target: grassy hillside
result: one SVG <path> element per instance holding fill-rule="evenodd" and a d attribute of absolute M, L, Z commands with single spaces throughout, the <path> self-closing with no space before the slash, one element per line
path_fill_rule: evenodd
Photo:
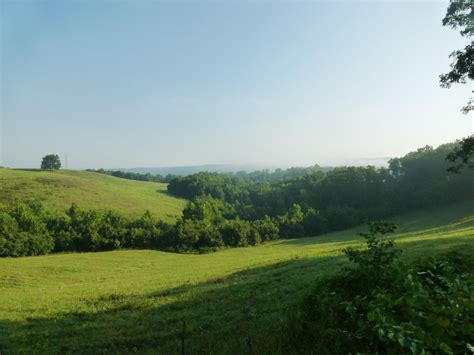
<path fill-rule="evenodd" d="M 230 249 L 211 254 L 197 255 L 176 254 L 153 251 L 122 251 L 82 254 L 64 254 L 0 260 L 0 352 L 4 354 L 20 352 L 34 352 L 63 353 L 69 351 L 82 353 L 107 351 L 118 352 L 182 353 L 183 347 L 185 353 L 239 352 L 252 353 L 273 352 L 278 345 L 279 329 L 286 314 L 317 278 L 335 272 L 345 262 L 341 255 L 342 248 L 361 242 L 356 235 L 363 227 L 312 238 L 278 241 L 250 248 Z M 394 220 L 400 227 L 396 236 L 406 258 L 415 258 L 456 249 L 471 255 L 474 251 L 474 202 L 406 214 Z"/>
<path fill-rule="evenodd" d="M 105 209 L 114 209 L 126 215 L 140 215 L 148 208 L 154 215 L 165 220 L 171 221 L 181 214 L 186 201 L 166 195 L 166 184 L 127 180 L 90 172 L 82 171 L 62 170 L 53 172 L 36 170 L 16 170 L 0 168 L 0 203 L 6 203 L 17 197 L 22 200 L 31 199 L 36 199 L 41 201 L 47 209 L 62 212 L 70 206 L 73 202 L 84 208 Z"/>

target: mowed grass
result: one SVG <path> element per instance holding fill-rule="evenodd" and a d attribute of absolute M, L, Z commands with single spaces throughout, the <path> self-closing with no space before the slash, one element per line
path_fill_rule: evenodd
<path fill-rule="evenodd" d="M 196 255 L 173 254 L 154 251 L 120 251 L 96 253 L 53 255 L 0 260 L 0 353 L 127 353 L 132 352 L 161 354 L 186 353 L 270 353 L 286 352 L 279 344 L 284 335 L 285 318 L 318 278 L 330 275 L 348 262 L 342 256 L 343 247 L 362 245 L 356 232 L 364 230 L 362 226 L 350 230 L 309 238 L 277 241 L 254 247 L 230 249 L 210 254 Z M 465 203 L 415 212 L 392 219 L 400 226 L 396 236 L 399 246 L 404 249 L 404 257 L 411 259 L 457 250 L 470 257 L 474 251 L 474 202 Z"/>
<path fill-rule="evenodd" d="M 158 218 L 168 221 L 174 221 L 181 213 L 185 205 L 185 201 L 166 194 L 166 184 L 158 183 L 127 180 L 92 172 L 68 170 L 52 171 L 30 170 L 17 170 L 0 168 L 0 204 L 5 204 L 16 198 L 23 200 L 33 199 L 41 202 L 48 210 L 62 213 L 74 203 L 83 208 L 90 208 L 102 210 L 112 209 L 128 216 L 138 216 L 142 214 L 148 209 Z"/>

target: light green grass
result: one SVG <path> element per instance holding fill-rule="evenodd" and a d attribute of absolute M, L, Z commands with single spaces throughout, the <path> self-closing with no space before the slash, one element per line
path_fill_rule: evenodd
<path fill-rule="evenodd" d="M 72 203 L 76 203 L 83 208 L 91 208 L 103 210 L 113 209 L 129 216 L 137 216 L 143 214 L 148 209 L 158 218 L 168 221 L 173 221 L 180 215 L 185 205 L 185 200 L 175 198 L 166 194 L 166 184 L 128 180 L 91 172 L 67 170 L 54 171 L 26 170 L 16 170 L 0 168 L 0 203 L 6 204 L 16 198 L 22 200 L 33 199 L 41 201 L 46 209 L 63 213 Z"/>
<path fill-rule="evenodd" d="M 318 278 L 335 272 L 347 261 L 341 256 L 343 247 L 361 244 L 361 239 L 355 234 L 365 228 L 358 228 L 311 238 L 278 241 L 254 247 L 230 249 L 210 254 L 188 255 L 149 251 L 121 251 L 79 254 L 65 254 L 0 260 L 0 352 L 4 354 L 21 352 L 76 353 L 118 352 L 181 353 L 183 344 L 186 353 L 247 353 L 278 352 L 279 331 L 285 317 Z M 396 238 L 406 257 L 412 259 L 457 249 L 471 256 L 474 249 L 474 203 L 470 202 L 415 212 L 393 219 L 400 226 Z"/>

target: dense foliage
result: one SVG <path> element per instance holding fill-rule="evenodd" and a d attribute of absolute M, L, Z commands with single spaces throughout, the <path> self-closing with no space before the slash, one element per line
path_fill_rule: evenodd
<path fill-rule="evenodd" d="M 100 169 L 96 170 L 92 169 L 88 169 L 87 171 L 100 173 L 103 174 L 121 178 L 132 180 L 142 181 L 157 182 L 167 183 L 172 180 L 176 176 L 172 175 L 168 175 L 164 176 L 159 174 L 139 173 L 117 170 L 108 170 Z"/>
<path fill-rule="evenodd" d="M 54 245 L 53 240 L 48 231 L 45 222 L 45 215 L 40 205 L 32 202 L 25 204 L 13 204 L 7 207 L 0 209 L 0 256 L 22 256 L 46 254 L 52 250 Z"/>
<path fill-rule="evenodd" d="M 201 173 L 172 179 L 167 188 L 170 194 L 192 200 L 206 196 L 222 201 L 226 205 L 224 218 L 239 218 L 250 221 L 263 218 L 267 215 L 278 220 L 284 236 L 314 235 L 325 231 L 346 228 L 368 220 L 390 216 L 411 209 L 440 205 L 474 197 L 474 171 L 465 170 L 458 174 L 453 174 L 447 171 L 449 164 L 444 158 L 454 149 L 459 148 L 458 143 L 443 145 L 435 149 L 429 146 L 421 148 L 402 157 L 390 160 L 388 168 L 362 167 L 348 167 L 336 168 L 326 172 L 318 170 L 292 179 L 272 182 L 247 178 L 242 176 L 213 173 Z"/>
<path fill-rule="evenodd" d="M 245 171 L 240 171 L 235 173 L 226 173 L 226 175 L 255 182 L 275 182 L 303 176 L 309 173 L 320 171 L 328 171 L 332 169 L 328 167 L 321 167 L 317 164 L 309 167 L 293 167 L 286 169 L 277 168 L 273 171 L 266 169 L 249 172 Z M 157 182 L 168 183 L 175 178 L 187 174 L 169 174 L 165 175 L 157 174 L 132 172 L 119 170 L 91 169 L 86 169 L 89 171 L 131 180 Z"/>
<path fill-rule="evenodd" d="M 216 250 L 223 247 L 244 247 L 279 238 L 311 236 L 356 225 L 367 220 L 376 219 L 412 209 L 444 204 L 474 197 L 474 170 L 465 168 L 458 174 L 448 173 L 445 157 L 456 146 L 452 144 L 436 148 L 426 147 L 390 161 L 388 169 L 377 169 L 373 167 L 350 167 L 336 168 L 326 172 L 318 170 L 292 179 L 274 182 L 254 180 L 240 176 L 212 173 L 205 173 L 173 178 L 167 188 L 170 193 L 190 200 L 181 217 L 174 225 L 156 219 L 148 212 L 138 219 L 129 219 L 113 211 L 80 210 L 75 204 L 62 215 L 51 215 L 44 212 L 40 205 L 16 203 L 0 210 L 0 256 L 38 255 L 54 251 L 98 251 L 125 248 L 144 248 L 186 252 L 203 252 Z"/>
<path fill-rule="evenodd" d="M 41 164 L 41 169 L 44 170 L 57 170 L 61 168 L 61 162 L 59 156 L 55 154 L 50 154 L 43 157 Z"/>
<path fill-rule="evenodd" d="M 413 266 L 399 261 L 399 252 L 385 235 L 394 230 L 394 226 L 389 224 L 369 224 L 369 233 L 362 234 L 366 238 L 367 246 L 365 250 L 346 249 L 345 254 L 355 266 L 345 270 L 335 277 L 322 280 L 303 301 L 298 312 L 289 323 L 288 331 L 291 348 L 314 353 L 387 353 L 391 354 L 410 353 L 417 354 L 440 353 L 469 353 L 474 343 L 474 288 L 472 268 L 468 261 L 454 255 L 444 259 L 428 259 Z"/>
<path fill-rule="evenodd" d="M 440 80 L 441 86 L 449 88 L 453 84 L 464 84 L 470 81 L 474 80 L 474 41 L 471 40 L 469 44 L 463 49 L 452 52 L 450 56 L 453 60 L 451 65 L 451 69 L 448 73 L 440 75 Z M 444 26 L 450 27 L 454 29 L 459 29 L 461 36 L 470 39 L 474 34 L 474 6 L 472 1 L 452 1 L 442 22 Z M 474 109 L 474 98 L 471 97 L 466 105 L 462 108 L 462 112 L 466 114 Z"/>
<path fill-rule="evenodd" d="M 46 254 L 50 252 L 77 251 L 81 252 L 123 249 L 155 249 L 182 252 L 206 252 L 229 246 L 244 246 L 255 245 L 263 241 L 280 238 L 277 224 L 268 217 L 251 222 L 237 219 L 225 220 L 220 212 L 218 201 L 210 199 L 202 199 L 189 204 L 183 212 L 183 217 L 174 225 L 155 219 L 148 210 L 140 218 L 129 219 L 114 211 L 83 210 L 74 204 L 62 215 L 53 215 L 45 212 L 40 204 L 31 202 L 25 203 L 16 202 L 0 209 L 0 256 L 21 256 Z"/>
<path fill-rule="evenodd" d="M 460 141 L 460 145 L 456 147 L 453 151 L 448 154 L 446 159 L 451 162 L 456 165 L 451 166 L 448 170 L 453 172 L 458 173 L 465 167 L 472 169 L 474 169 L 474 135 L 466 137 Z"/>

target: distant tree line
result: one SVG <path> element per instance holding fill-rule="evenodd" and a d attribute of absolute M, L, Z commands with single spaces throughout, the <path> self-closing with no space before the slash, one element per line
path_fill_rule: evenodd
<path fill-rule="evenodd" d="M 183 177 L 174 177 L 167 187 L 171 194 L 190 200 L 181 217 L 174 225 L 155 219 L 149 211 L 138 218 L 127 218 L 114 211 L 84 210 L 73 204 L 62 216 L 48 213 L 36 202 L 16 203 L 0 208 L 0 256 L 38 255 L 52 252 L 75 251 L 98 251 L 120 249 L 154 249 L 179 252 L 207 252 L 226 247 L 244 247 L 279 238 L 312 236 L 357 225 L 368 220 L 378 219 L 417 208 L 441 205 L 458 201 L 474 199 L 474 169 L 465 169 L 456 174 L 447 171 L 446 154 L 455 148 L 457 144 L 447 144 L 434 149 L 428 146 L 399 158 L 391 159 L 388 168 L 360 167 L 337 168 L 326 172 L 317 171 L 295 178 L 274 182 L 255 180 L 236 175 L 209 173 L 201 173 Z"/>
<path fill-rule="evenodd" d="M 300 214 L 318 215 L 318 220 L 321 225 L 320 230 L 333 230 L 350 227 L 365 221 L 389 216 L 408 210 L 445 204 L 461 200 L 474 198 L 474 169 L 466 169 L 457 174 L 448 171 L 449 165 L 445 157 L 458 147 L 458 143 L 444 144 L 436 149 L 428 146 L 409 153 L 403 157 L 391 159 L 388 168 L 362 167 L 349 167 L 335 168 L 329 171 L 317 171 L 287 180 L 272 182 L 216 173 L 201 173 L 172 179 L 168 186 L 168 193 L 191 200 L 206 196 L 222 201 L 227 205 L 223 215 L 227 218 L 239 218 L 251 221 L 268 216 L 278 219 L 286 215 L 301 220 Z"/>
<path fill-rule="evenodd" d="M 159 174 L 141 173 L 129 172 L 118 170 L 91 169 L 87 169 L 87 171 L 99 173 L 116 177 L 132 180 L 142 181 L 155 182 L 168 183 L 176 176 L 169 174 L 165 176 Z"/>
<path fill-rule="evenodd" d="M 127 218 L 114 211 L 84 210 L 73 204 L 63 215 L 51 214 L 44 210 L 40 203 L 32 201 L 24 202 L 14 202 L 7 206 L 0 208 L 0 257 L 10 256 L 14 257 L 46 254 L 52 252 L 78 252 L 101 251 L 120 249 L 154 249 L 179 252 L 209 252 L 225 247 L 250 246 L 265 241 L 280 238 L 278 225 L 269 218 L 250 222 L 237 219 L 229 220 L 223 219 L 218 200 L 197 199 L 197 201 L 189 204 L 183 212 L 183 216 L 174 225 L 156 219 L 148 211 L 138 218 Z"/>
<path fill-rule="evenodd" d="M 221 173 L 217 175 L 224 175 L 232 177 L 240 178 L 245 180 L 257 182 L 261 181 L 270 182 L 284 181 L 289 179 L 303 176 L 313 172 L 322 171 L 328 171 L 332 169 L 328 167 L 321 167 L 317 164 L 310 167 L 293 167 L 286 169 L 281 169 L 279 168 L 272 171 L 268 169 L 259 170 L 250 172 L 245 171 L 241 171 L 234 173 Z M 87 171 L 100 173 L 126 179 L 141 181 L 157 182 L 168 183 L 180 175 L 167 174 L 166 176 L 160 174 L 142 173 L 130 172 L 119 170 L 91 169 L 87 169 Z"/>

